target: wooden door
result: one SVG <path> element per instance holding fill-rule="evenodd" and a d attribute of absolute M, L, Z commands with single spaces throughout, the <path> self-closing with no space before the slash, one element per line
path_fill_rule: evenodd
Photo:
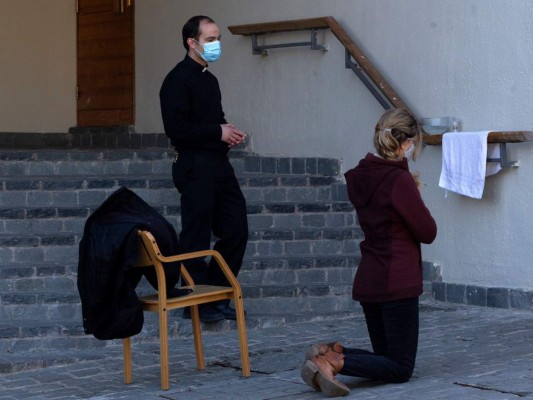
<path fill-rule="evenodd" d="M 134 121 L 135 92 L 134 87 L 135 71 L 134 56 L 134 7 L 133 0 L 77 0 L 77 126 L 94 126 L 133 125 Z"/>

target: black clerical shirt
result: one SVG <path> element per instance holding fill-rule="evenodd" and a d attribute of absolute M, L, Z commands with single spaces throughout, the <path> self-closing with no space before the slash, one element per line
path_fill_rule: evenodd
<path fill-rule="evenodd" d="M 184 59 L 175 66 L 168 74 L 164 80 L 160 92 L 160 100 L 163 123 L 165 132 L 178 152 L 200 149 L 227 153 L 229 149 L 227 144 L 221 141 L 222 131 L 220 125 L 226 123 L 221 103 L 221 94 L 217 78 L 201 65 L 187 55 Z"/>

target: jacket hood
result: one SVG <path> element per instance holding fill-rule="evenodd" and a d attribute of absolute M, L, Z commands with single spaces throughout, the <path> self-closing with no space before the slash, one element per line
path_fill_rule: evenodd
<path fill-rule="evenodd" d="M 400 172 L 402 170 L 408 171 L 408 162 L 406 158 L 400 161 L 391 160 L 387 160 L 369 153 L 361 160 L 357 166 L 344 174 L 346 180 L 349 198 L 353 205 L 357 208 L 361 208 L 367 206 L 375 191 L 387 176 L 394 171 Z"/>

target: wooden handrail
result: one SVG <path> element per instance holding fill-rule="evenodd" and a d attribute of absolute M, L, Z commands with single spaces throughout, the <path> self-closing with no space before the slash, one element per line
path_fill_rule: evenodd
<path fill-rule="evenodd" d="M 332 17 L 321 17 L 317 18 L 294 20 L 273 22 L 241 25 L 228 26 L 228 28 L 232 34 L 237 35 L 250 36 L 256 34 L 262 34 L 294 31 L 316 29 L 329 29 L 329 25 L 326 19 Z"/>
<path fill-rule="evenodd" d="M 227 26 L 231 34 L 247 36 L 271 33 L 319 29 L 329 29 L 335 36 L 376 86 L 396 108 L 405 108 L 414 116 L 416 116 L 403 101 L 393 88 L 381 74 L 372 64 L 365 55 L 360 48 L 341 26 L 334 17 L 328 16 L 316 18 L 284 21 L 252 24 Z"/>
<path fill-rule="evenodd" d="M 522 142 L 533 141 L 533 131 L 494 131 L 489 133 L 487 139 L 487 143 L 517 143 Z M 424 135 L 424 144 L 429 145 L 442 145 L 442 134 L 437 134 L 433 135 Z"/>

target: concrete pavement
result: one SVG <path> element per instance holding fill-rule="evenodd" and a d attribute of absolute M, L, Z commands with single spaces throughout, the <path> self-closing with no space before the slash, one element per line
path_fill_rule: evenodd
<path fill-rule="evenodd" d="M 346 319 L 323 322 L 310 322 L 248 331 L 252 376 L 248 378 L 241 378 L 237 339 L 235 330 L 205 334 L 204 341 L 207 367 L 205 371 L 196 371 L 191 338 L 170 340 L 170 391 L 161 391 L 159 385 L 158 344 L 133 342 L 133 385 L 122 384 L 122 349 L 120 345 L 93 350 L 71 364 L 0 375 L 0 399 L 155 399 L 186 400 L 231 399 L 320 399 L 325 397 L 304 384 L 299 377 L 306 348 L 312 343 L 336 340 L 349 347 L 371 348 L 362 315 Z M 352 389 L 347 399 L 435 399 L 533 399 L 533 311 L 519 311 L 428 302 L 421 304 L 421 323 L 419 353 L 414 375 L 410 382 L 402 384 L 383 384 L 345 376 L 338 377 Z"/>

